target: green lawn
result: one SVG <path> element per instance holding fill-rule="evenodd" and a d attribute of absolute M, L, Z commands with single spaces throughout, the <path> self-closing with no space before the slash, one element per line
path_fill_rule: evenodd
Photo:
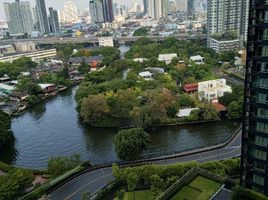
<path fill-rule="evenodd" d="M 152 200 L 154 199 L 152 194 L 150 190 L 144 190 L 142 191 L 137 191 L 133 192 L 135 193 L 135 200 Z M 131 192 L 126 192 L 124 200 L 134 200 L 133 193 Z M 117 198 L 114 199 L 117 200 Z"/>
<path fill-rule="evenodd" d="M 212 180 L 206 178 L 201 176 L 197 176 L 188 186 L 184 186 L 180 191 L 173 196 L 170 200 L 209 200 L 212 195 L 221 187 L 221 184 Z"/>
<path fill-rule="evenodd" d="M 188 186 L 184 186 L 180 191 L 173 196 L 170 200 L 191 200 L 196 199 L 197 196 L 200 195 L 201 192 L 193 188 Z"/>

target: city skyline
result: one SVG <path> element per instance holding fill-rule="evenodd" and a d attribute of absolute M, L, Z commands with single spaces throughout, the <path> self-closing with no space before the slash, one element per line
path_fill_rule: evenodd
<path fill-rule="evenodd" d="M 89 1 L 68 0 L 56 0 L 58 1 L 52 0 L 46 0 L 46 3 L 47 11 L 49 7 L 52 7 L 57 10 L 59 9 L 63 9 L 64 3 L 65 2 L 70 1 L 74 3 L 77 7 L 78 9 L 82 9 L 84 10 L 87 8 L 89 8 Z M 4 10 L 4 3 L 10 3 L 16 1 L 14 0 L 4 0 L 4 1 L 0 3 L 0 20 L 6 20 Z M 116 2 L 120 5 L 122 5 L 131 6 L 134 1 L 134 0 L 133 0 L 129 1 L 123 0 L 115 0 L 112 2 Z M 35 5 L 36 0 L 20 0 L 23 1 L 29 1 L 31 6 L 32 7 L 36 6 Z M 135 0 L 136 1 L 137 1 L 141 4 L 142 4 L 142 0 Z"/>

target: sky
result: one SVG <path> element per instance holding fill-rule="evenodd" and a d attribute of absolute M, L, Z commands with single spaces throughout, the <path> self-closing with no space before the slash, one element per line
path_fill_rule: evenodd
<path fill-rule="evenodd" d="M 48 7 L 52 7 L 55 9 L 62 9 L 63 7 L 64 2 L 69 1 L 69 0 L 46 0 L 46 6 Z M 89 0 L 70 0 L 71 1 L 76 5 L 78 9 L 83 9 L 88 8 L 88 4 Z M 0 0 L 0 20 L 4 20 L 5 18 L 5 12 L 4 14 L 3 4 L 6 2 L 13 2 L 16 0 Z M 116 2 L 120 5 L 125 5 L 129 7 L 133 2 L 135 0 L 114 0 L 114 2 Z M 34 7 L 35 5 L 36 0 L 20 0 L 23 1 L 29 1 L 31 5 L 31 7 Z M 139 0 L 137 1 L 141 2 L 141 0 Z"/>

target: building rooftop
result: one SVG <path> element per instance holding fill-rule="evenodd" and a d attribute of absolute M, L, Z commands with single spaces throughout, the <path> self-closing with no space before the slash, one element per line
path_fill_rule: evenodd
<path fill-rule="evenodd" d="M 42 89 L 46 89 L 44 88 L 55 86 L 54 84 L 38 84 Z"/>
<path fill-rule="evenodd" d="M 193 110 L 197 110 L 200 108 L 188 108 L 184 109 L 180 109 L 178 113 L 175 115 L 180 118 L 182 117 L 186 117 L 190 116 L 190 115 Z"/>
<path fill-rule="evenodd" d="M 15 87 L 8 85 L 0 83 L 0 88 L 8 91 L 12 91 L 15 90 Z"/>
<path fill-rule="evenodd" d="M 205 58 L 199 55 L 195 55 L 197 56 L 192 56 L 191 55 L 190 60 L 196 61 L 194 60 L 201 60 Z"/>
<path fill-rule="evenodd" d="M 83 56 L 85 57 L 77 57 L 71 58 L 70 57 L 69 62 L 74 63 L 80 63 L 84 62 L 89 63 L 94 61 L 101 62 L 102 62 L 104 58 L 102 57 L 104 56 L 95 56 L 87 57 Z"/>

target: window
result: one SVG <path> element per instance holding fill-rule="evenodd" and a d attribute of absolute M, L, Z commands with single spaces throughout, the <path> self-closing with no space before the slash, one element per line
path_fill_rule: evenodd
<path fill-rule="evenodd" d="M 268 46 L 262 46 L 262 51 L 261 56 L 268 56 Z"/>
<path fill-rule="evenodd" d="M 257 72 L 268 72 L 268 63 L 266 62 L 257 62 L 256 66 L 257 68 Z"/>
<path fill-rule="evenodd" d="M 259 146 L 266 147 L 268 146 L 268 139 L 263 137 L 257 136 L 255 138 L 255 144 Z"/>
<path fill-rule="evenodd" d="M 268 133 L 268 124 L 257 122 L 256 125 L 256 130 L 263 133 Z"/>
<path fill-rule="evenodd" d="M 266 165 L 262 163 L 254 162 L 254 168 L 256 171 L 265 172 L 265 169 Z"/>
<path fill-rule="evenodd" d="M 258 108 L 258 110 L 257 117 L 266 119 L 267 117 L 268 119 L 268 110 L 262 108 Z"/>
<path fill-rule="evenodd" d="M 257 93 L 257 102 L 262 103 L 268 103 L 268 95 L 266 94 L 261 93 Z"/>
<path fill-rule="evenodd" d="M 259 185 L 264 185 L 264 178 L 256 175 L 253 175 L 253 182 Z"/>
<path fill-rule="evenodd" d="M 263 88 L 268 88 L 268 79 L 264 78 L 258 78 L 256 83 L 258 87 Z"/>
<path fill-rule="evenodd" d="M 264 40 L 268 40 L 268 29 L 264 29 L 263 32 L 262 39 Z"/>
<path fill-rule="evenodd" d="M 268 153 L 260 150 L 255 150 L 255 158 L 262 160 L 266 160 L 267 154 Z"/>

